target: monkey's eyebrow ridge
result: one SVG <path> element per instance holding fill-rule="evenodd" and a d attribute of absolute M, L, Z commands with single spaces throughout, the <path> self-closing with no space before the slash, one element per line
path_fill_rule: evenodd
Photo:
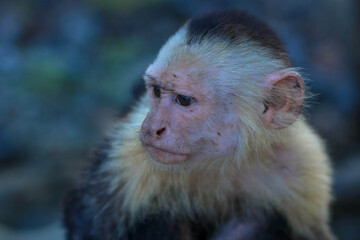
<path fill-rule="evenodd" d="M 156 77 L 149 74 L 145 73 L 143 77 L 145 81 L 146 86 L 149 87 L 156 86 L 154 85 L 158 86 L 163 89 L 169 91 L 174 91 L 170 86 L 166 86 L 157 79 Z"/>
<path fill-rule="evenodd" d="M 156 84 L 160 82 L 156 79 L 157 78 L 149 74 L 145 73 L 143 77 L 147 84 L 148 83 L 152 83 Z"/>

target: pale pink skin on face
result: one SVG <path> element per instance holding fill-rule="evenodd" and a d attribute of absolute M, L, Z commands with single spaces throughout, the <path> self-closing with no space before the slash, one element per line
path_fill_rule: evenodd
<path fill-rule="evenodd" d="M 227 119 L 228 113 L 232 109 L 222 107 L 217 104 L 210 94 L 204 82 L 206 79 L 206 73 L 202 72 L 195 68 L 177 68 L 173 67 L 161 68 L 150 66 L 145 75 L 145 80 L 148 87 L 148 93 L 151 103 L 151 109 L 143 123 L 141 129 L 141 138 L 149 153 L 153 160 L 163 164 L 175 164 L 191 160 L 200 160 L 208 157 L 225 155 L 233 153 L 238 143 L 238 132 L 235 120 L 231 118 Z M 191 97 L 195 100 L 190 106 L 182 106 L 175 101 L 178 94 Z M 161 89 L 161 95 L 158 99 L 154 94 L 154 85 L 158 85 Z"/>

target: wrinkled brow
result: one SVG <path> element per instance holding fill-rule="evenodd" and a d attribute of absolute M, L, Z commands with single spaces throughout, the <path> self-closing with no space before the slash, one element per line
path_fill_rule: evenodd
<path fill-rule="evenodd" d="M 154 76 L 149 74 L 145 73 L 143 77 L 144 78 L 146 87 L 152 87 L 156 85 L 165 90 L 172 91 L 173 91 L 171 83 L 170 86 L 168 83 L 167 85 L 163 83 Z"/>
<path fill-rule="evenodd" d="M 143 77 L 145 81 L 145 83 L 147 86 L 151 86 L 158 85 L 160 86 L 160 82 L 156 77 L 149 74 L 145 73 Z"/>

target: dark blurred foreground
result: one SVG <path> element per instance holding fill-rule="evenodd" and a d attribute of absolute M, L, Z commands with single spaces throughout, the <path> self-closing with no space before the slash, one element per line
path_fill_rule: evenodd
<path fill-rule="evenodd" d="M 311 107 L 305 113 L 308 119 L 325 140 L 333 160 L 335 182 L 334 186 L 335 198 L 333 206 L 333 228 L 339 239 L 360 239 L 360 169 L 359 92 L 360 60 L 358 12 L 359 6 L 355 1 L 318 0 L 272 1 L 261 0 L 251 1 L 220 1 L 131 0 L 113 1 L 109 0 L 69 1 L 42 0 L 22 1 L 1 0 L 0 6 L 0 240 L 64 239 L 61 223 L 61 201 L 64 195 L 74 184 L 93 149 L 100 140 L 106 125 L 112 117 L 128 108 L 131 101 L 137 97 L 142 87 L 142 74 L 161 46 L 189 17 L 200 13 L 227 8 L 245 9 L 269 23 L 285 41 L 295 66 L 301 67 L 310 81 L 309 86 L 316 95 L 310 102 Z"/>

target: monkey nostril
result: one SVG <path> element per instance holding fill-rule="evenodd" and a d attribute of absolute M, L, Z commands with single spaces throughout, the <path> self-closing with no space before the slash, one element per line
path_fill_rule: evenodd
<path fill-rule="evenodd" d="M 167 131 L 166 130 L 165 126 L 164 128 L 162 128 L 158 130 L 157 131 L 156 133 L 159 137 L 163 132 Z"/>

